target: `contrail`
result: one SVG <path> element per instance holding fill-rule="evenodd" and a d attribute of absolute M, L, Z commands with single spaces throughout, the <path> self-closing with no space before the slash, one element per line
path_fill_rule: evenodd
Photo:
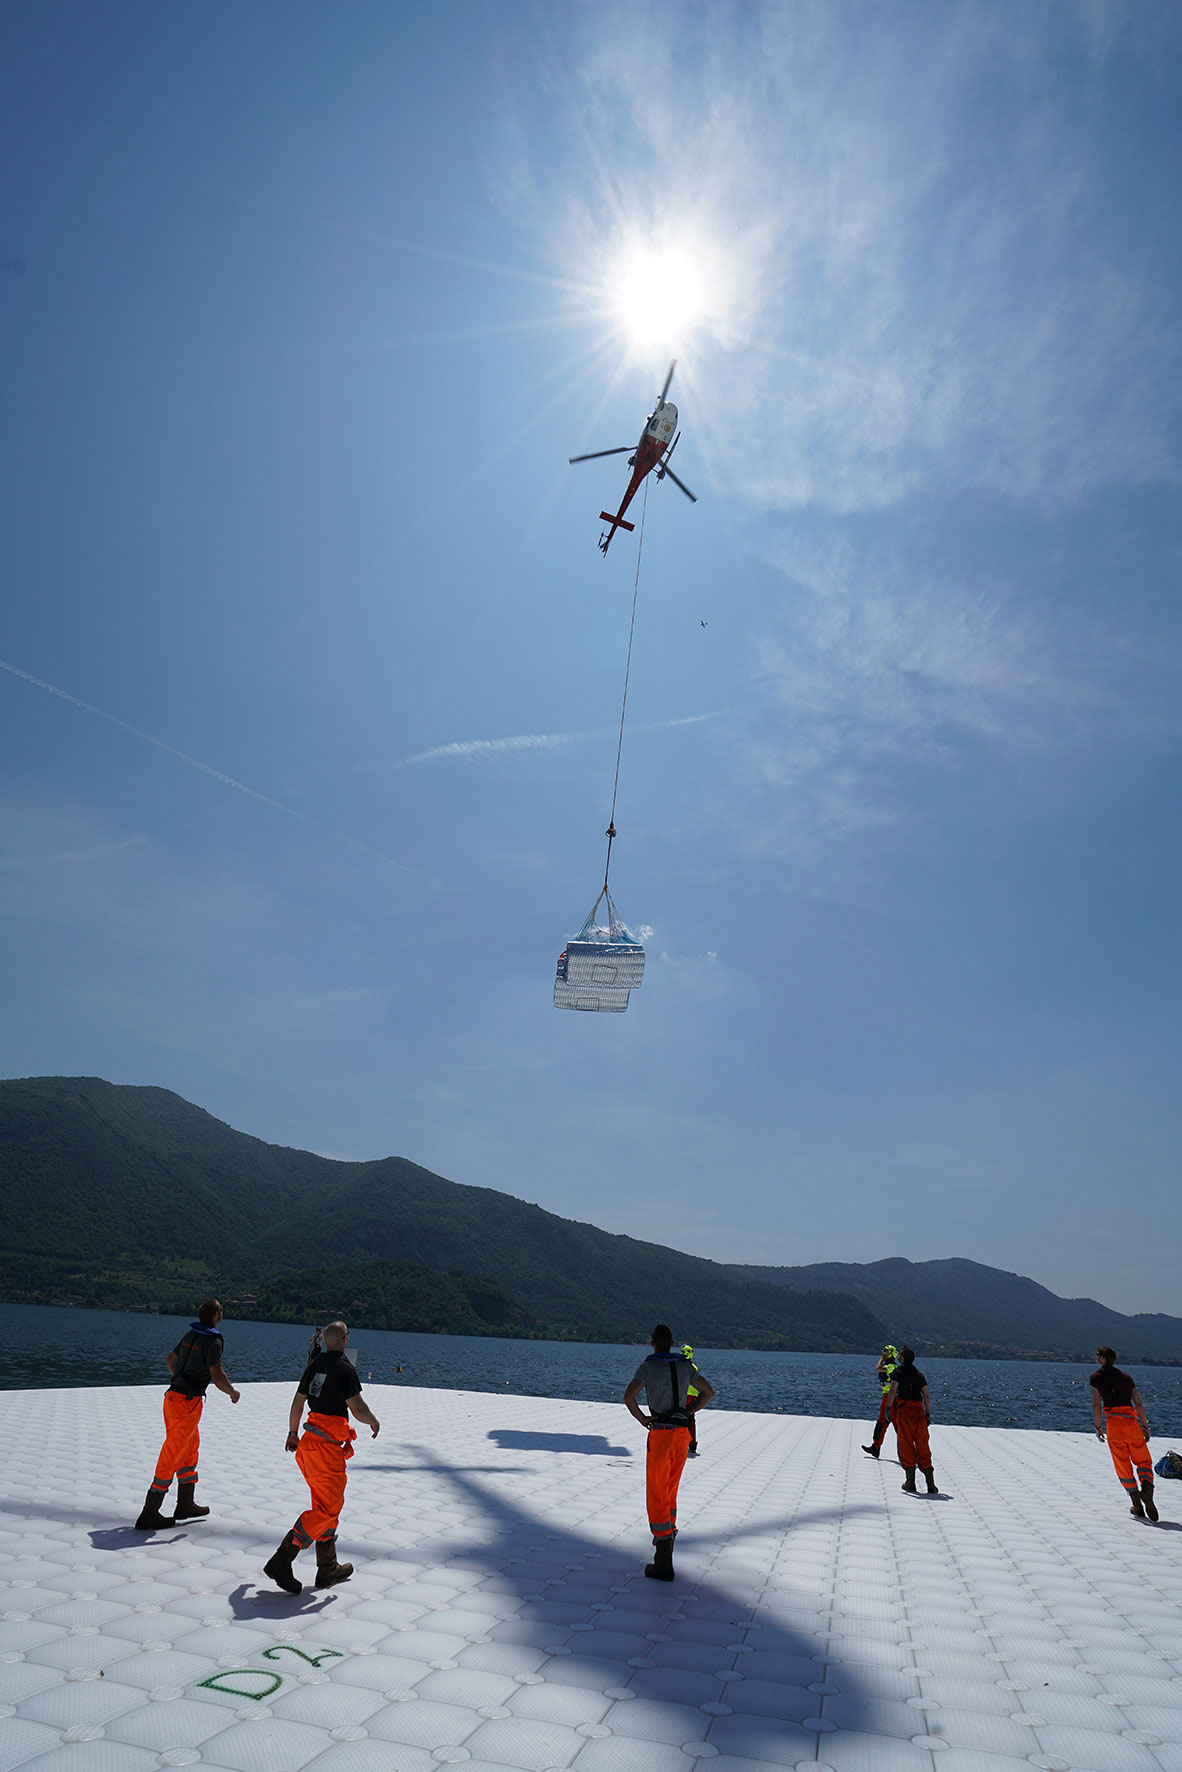
<path fill-rule="evenodd" d="M 388 766 L 392 769 L 401 769 L 411 765 L 439 758 L 468 757 L 531 749 L 551 748 L 603 735 L 594 731 L 565 733 L 532 734 L 466 741 L 437 746 L 412 755 Z"/>
<path fill-rule="evenodd" d="M 615 727 L 584 731 L 518 735 L 499 738 L 461 741 L 434 747 L 409 756 L 385 767 L 396 770 L 427 761 L 443 758 L 463 758 L 534 749 L 546 749 L 577 742 L 613 736 Z M 636 732 L 665 730 L 699 723 L 721 717 L 722 710 L 667 720 L 637 723 L 632 730 Z"/>
<path fill-rule="evenodd" d="M 158 739 L 114 715 L 1 659 L 0 667 L 17 677 L 141 739 L 162 751 L 253 799 L 302 821 L 325 834 L 401 871 L 423 878 L 419 872 L 376 851 L 361 842 L 322 824 L 308 815 L 272 798 Z"/>

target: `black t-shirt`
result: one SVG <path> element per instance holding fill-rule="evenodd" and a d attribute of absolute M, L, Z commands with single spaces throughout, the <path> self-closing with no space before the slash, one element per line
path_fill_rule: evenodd
<path fill-rule="evenodd" d="M 897 1400 L 903 1402 L 923 1401 L 922 1393 L 927 1381 L 924 1375 L 912 1364 L 899 1364 L 893 1375 L 893 1381 L 897 1387 Z"/>
<path fill-rule="evenodd" d="M 307 1397 L 312 1411 L 325 1415 L 347 1417 L 347 1401 L 361 1393 L 362 1387 L 356 1370 L 340 1348 L 319 1354 L 308 1365 L 298 1385 L 298 1392 Z"/>
<path fill-rule="evenodd" d="M 1113 1366 L 1103 1366 L 1092 1374 L 1088 1383 L 1099 1393 L 1105 1408 L 1128 1407 L 1132 1405 L 1132 1395 L 1135 1385 L 1131 1376 Z"/>
<path fill-rule="evenodd" d="M 178 1362 L 169 1389 L 190 1398 L 204 1397 L 210 1381 L 210 1368 L 221 1365 L 224 1342 L 221 1334 L 204 1325 L 193 1324 L 173 1350 Z"/>

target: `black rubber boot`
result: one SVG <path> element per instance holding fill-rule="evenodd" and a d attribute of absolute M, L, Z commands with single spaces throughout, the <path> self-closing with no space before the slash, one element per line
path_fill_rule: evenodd
<path fill-rule="evenodd" d="M 1154 1485 L 1151 1479 L 1142 1482 L 1140 1493 L 1145 1513 L 1150 1520 L 1157 1523 L 1159 1516 L 1154 1500 Z"/>
<path fill-rule="evenodd" d="M 862 1446 L 862 1450 L 876 1459 L 880 1457 L 880 1446 L 875 1443 Z"/>
<path fill-rule="evenodd" d="M 148 1531 L 171 1527 L 174 1523 L 174 1518 L 160 1514 L 160 1507 L 167 1492 L 162 1493 L 150 1487 L 143 1508 L 135 1523 L 135 1530 Z"/>
<path fill-rule="evenodd" d="M 926 1484 L 926 1493 L 931 1494 L 938 1494 L 939 1490 L 934 1478 L 934 1473 L 933 1469 L 929 1468 L 922 1472 L 925 1478 Z"/>
<path fill-rule="evenodd" d="M 326 1588 L 349 1579 L 353 1572 L 353 1565 L 338 1563 L 336 1556 L 335 1537 L 316 1541 L 317 1572 L 315 1582 L 317 1588 Z"/>
<path fill-rule="evenodd" d="M 670 1582 L 676 1579 L 673 1564 L 673 1538 L 669 1537 L 654 1542 L 654 1561 L 645 1567 L 644 1573 L 647 1578 Z"/>
<path fill-rule="evenodd" d="M 297 1595 L 303 1592 L 302 1584 L 295 1575 L 293 1565 L 300 1548 L 290 1530 L 273 1555 L 264 1566 L 264 1573 L 282 1589 L 291 1594 Z"/>
<path fill-rule="evenodd" d="M 910 1467 L 904 1467 L 905 1473 L 905 1482 L 901 1487 L 904 1492 L 911 1494 L 916 1494 L 917 1490 L 915 1480 L 916 1468 L 912 1466 Z"/>
<path fill-rule="evenodd" d="M 1131 1503 L 1130 1512 L 1133 1517 L 1143 1520 L 1146 1516 L 1146 1512 L 1142 1504 L 1141 1494 L 1135 1489 L 1127 1491 Z"/>
<path fill-rule="evenodd" d="M 194 1499 L 196 1483 L 178 1483 L 178 1500 L 175 1515 L 176 1522 L 208 1516 L 211 1510 L 207 1507 L 197 1505 Z"/>

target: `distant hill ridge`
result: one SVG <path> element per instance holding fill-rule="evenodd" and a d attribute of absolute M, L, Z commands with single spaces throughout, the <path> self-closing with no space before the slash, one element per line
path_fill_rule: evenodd
<path fill-rule="evenodd" d="M 732 1264 L 733 1273 L 802 1291 L 817 1287 L 843 1292 L 869 1306 L 890 1325 L 893 1342 L 912 1341 L 927 1351 L 982 1358 L 1023 1357 L 1091 1360 L 1099 1342 L 1115 1346 L 1123 1363 L 1182 1363 L 1182 1319 L 1160 1314 L 1124 1315 L 1088 1298 L 1062 1299 L 1031 1279 L 962 1258 L 915 1262 L 896 1257 L 865 1264 L 830 1262 L 791 1267 Z"/>
<path fill-rule="evenodd" d="M 836 1292 L 802 1293 L 734 1275 L 722 1265 L 564 1219 L 495 1190 L 453 1183 L 400 1157 L 346 1163 L 266 1143 L 232 1129 L 170 1091 L 83 1077 L 0 1081 L 0 1171 L 5 1233 L 0 1265 L 0 1295 L 11 1301 L 73 1302 L 129 1309 L 191 1309 L 196 1297 L 215 1288 L 239 1317 L 307 1321 L 329 1308 L 350 1310 L 359 1326 L 522 1334 L 629 1343 L 642 1342 L 662 1315 L 706 1345 L 867 1352 L 882 1342 L 882 1324 L 864 1304 Z"/>
<path fill-rule="evenodd" d="M 348 1310 L 358 1326 L 636 1343 L 662 1315 L 702 1346 L 875 1353 L 885 1339 L 911 1340 L 928 1355 L 1089 1359 L 1099 1338 L 1118 1347 L 1122 1360 L 1182 1362 L 1182 1320 L 1160 1315 L 1123 1316 L 1089 1300 L 1062 1300 L 1031 1280 L 965 1260 L 773 1267 L 727 1266 L 564 1219 L 496 1190 L 453 1183 L 401 1157 L 344 1163 L 265 1142 L 231 1128 L 169 1090 L 82 1078 L 0 1080 L 0 1187 L 4 1224 L 0 1298 L 188 1313 L 200 1295 L 217 1289 L 235 1316 L 287 1321 L 322 1320 L 329 1310 Z"/>

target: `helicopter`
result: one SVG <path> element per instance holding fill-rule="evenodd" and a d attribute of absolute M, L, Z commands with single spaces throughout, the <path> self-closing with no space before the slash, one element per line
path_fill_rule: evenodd
<path fill-rule="evenodd" d="M 601 535 L 598 546 L 605 555 L 618 528 L 632 532 L 636 525 L 625 520 L 624 514 L 644 479 L 656 467 L 658 480 L 663 480 L 667 475 L 693 503 L 697 498 L 672 471 L 668 464 L 679 437 L 677 407 L 666 399 L 676 366 L 674 359 L 654 409 L 628 462 L 633 471 L 618 512 L 614 515 L 602 510 L 599 518 L 611 526 L 605 536 Z M 624 446 L 569 458 L 570 464 L 626 452 L 630 446 Z"/>

